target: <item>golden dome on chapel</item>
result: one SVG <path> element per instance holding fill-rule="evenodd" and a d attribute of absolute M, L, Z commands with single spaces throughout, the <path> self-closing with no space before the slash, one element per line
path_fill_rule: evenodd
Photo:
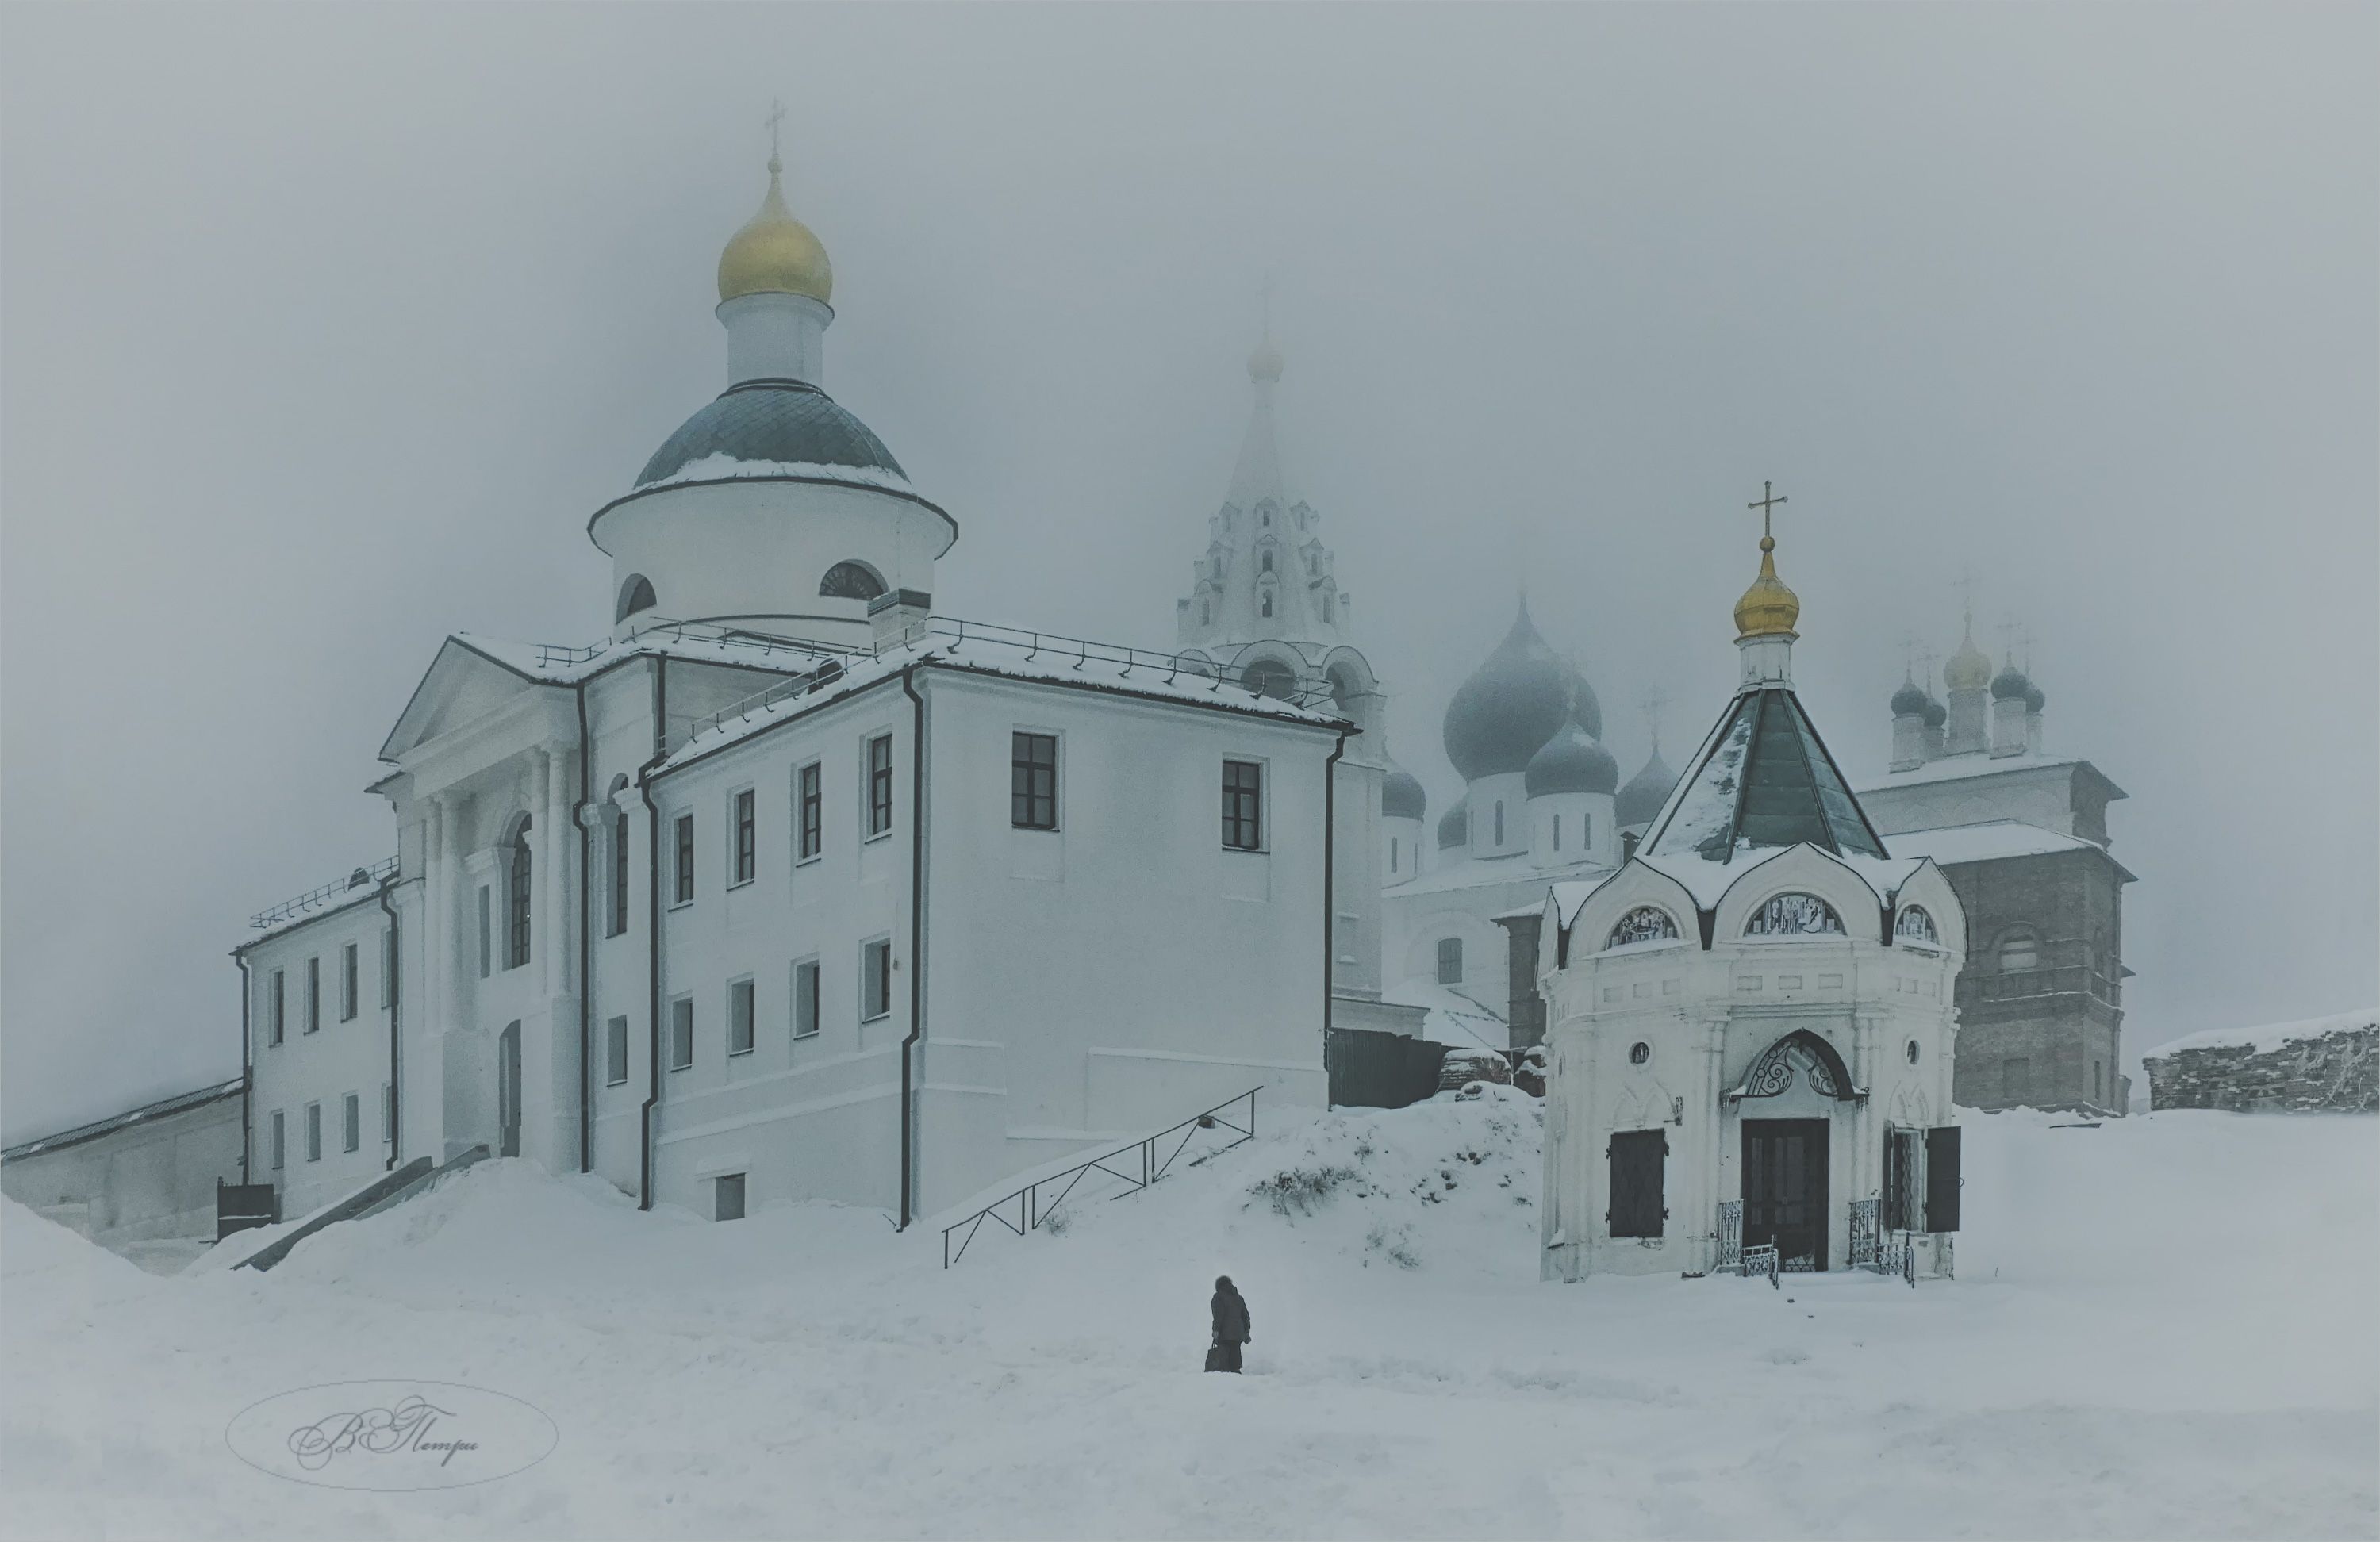
<path fill-rule="evenodd" d="M 722 302 L 758 293 L 789 293 L 829 303 L 833 280 L 828 256 L 815 234 L 791 214 L 783 198 L 780 162 L 773 153 L 769 163 L 770 185 L 759 212 L 726 243 L 718 266 L 718 289 Z"/>
<path fill-rule="evenodd" d="M 1970 615 L 1960 648 L 1946 663 L 1943 673 L 1946 687 L 1951 691 L 1981 691 L 1987 687 L 1993 674 L 1993 668 L 1989 659 L 1976 646 L 1972 637 L 1972 619 Z"/>
<path fill-rule="evenodd" d="M 1773 561 L 1774 539 L 1765 534 L 1760 542 L 1762 556 L 1760 574 L 1737 601 L 1732 614 L 1739 630 L 1739 640 L 1763 635 L 1791 634 L 1799 616 L 1799 597 L 1778 577 Z"/>

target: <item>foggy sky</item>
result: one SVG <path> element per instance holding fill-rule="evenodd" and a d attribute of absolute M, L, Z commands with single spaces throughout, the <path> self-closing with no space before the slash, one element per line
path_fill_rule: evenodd
<path fill-rule="evenodd" d="M 1906 634 L 1940 660 L 1958 643 L 1957 576 L 1973 568 L 1980 642 L 1998 662 L 2003 619 L 2029 628 L 2051 750 L 2088 757 L 2131 795 L 2109 811 L 2127 894 L 2127 1056 L 2184 1032 L 2368 1005 L 2375 997 L 2374 593 L 2380 151 L 2371 8 L 1710 6 L 1650 8 L 25 8 L 0 10 L 0 1118 L 16 1141 L 238 1072 L 236 945 L 249 914 L 394 849 L 372 755 L 447 630 L 583 644 L 608 630 L 609 571 L 584 522 L 725 379 L 712 266 L 761 195 L 769 100 L 784 98 L 788 200 L 828 246 L 837 279 L 825 381 L 963 527 L 938 576 L 937 611 L 1164 648 L 1245 421 L 1262 275 L 1273 273 L 1284 460 L 1316 508 L 1390 703 L 1391 747 L 1443 807 L 1458 785 L 1438 746 L 1443 702 L 1508 626 L 1516 590 L 1595 682 L 1623 775 L 1645 756 L 1639 693 L 1667 691 L 1664 744 L 1681 763 L 1734 686 L 1730 607 L 1757 565 L 1746 500 L 1779 484 L 1779 571 L 1803 600 L 1797 683 L 1854 781 L 1882 771 Z"/>

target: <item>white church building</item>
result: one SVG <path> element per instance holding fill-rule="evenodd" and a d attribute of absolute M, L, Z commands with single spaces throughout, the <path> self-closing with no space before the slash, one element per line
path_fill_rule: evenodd
<path fill-rule="evenodd" d="M 1549 886 L 1536 965 L 1549 1021 L 1543 1276 L 1568 1281 L 1597 1273 L 1706 1272 L 1769 1248 L 1780 1269 L 1815 1270 L 1878 1264 L 1899 1248 L 1915 1269 L 1946 1270 L 1958 1218 L 1958 1132 L 1949 1116 L 1958 1017 L 1953 997 L 1968 931 L 1959 895 L 1928 856 L 1892 857 L 1799 702 L 1789 670 L 1800 602 L 1775 575 L 1772 538 L 1763 534 L 1761 575 L 1735 607 L 1742 683 L 1643 840 L 1614 873 Z"/>
<path fill-rule="evenodd" d="M 1262 1086 L 1266 1099 L 1322 1103 L 1326 1014 L 1378 1005 L 1378 744 L 1369 665 L 1339 637 L 1348 616 L 1305 505 L 1286 494 L 1253 437 L 1182 623 L 1182 653 L 1149 652 L 931 617 L 936 570 L 958 527 L 823 383 L 832 273 L 819 240 L 785 209 L 774 157 L 765 202 L 720 258 L 717 316 L 727 333 L 728 390 L 685 422 L 588 530 L 614 566 L 610 635 L 572 647 L 448 637 L 380 748 L 395 858 L 264 915 L 237 954 L 246 982 L 248 1176 L 277 1185 L 293 1218 L 412 1158 L 518 1153 L 558 1172 L 593 1171 L 633 1196 L 723 1218 L 796 1197 L 880 1207 L 905 1223 L 1090 1142 L 1171 1123 Z"/>

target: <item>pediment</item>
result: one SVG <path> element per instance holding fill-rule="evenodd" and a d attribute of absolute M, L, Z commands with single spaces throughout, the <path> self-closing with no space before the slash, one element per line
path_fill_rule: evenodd
<path fill-rule="evenodd" d="M 445 639 L 381 748 L 382 759 L 398 761 L 420 747 L 500 711 L 537 686 L 532 678 L 452 637 Z"/>

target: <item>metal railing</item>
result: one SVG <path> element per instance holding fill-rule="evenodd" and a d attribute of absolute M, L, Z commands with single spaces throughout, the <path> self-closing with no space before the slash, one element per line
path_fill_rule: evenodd
<path fill-rule="evenodd" d="M 1127 1184 L 1122 1192 L 1106 1196 L 1112 1199 L 1143 1191 L 1162 1178 L 1199 1131 L 1220 1128 L 1233 1132 L 1238 1137 L 1203 1152 L 1188 1165 L 1195 1165 L 1255 1138 L 1256 1101 L 1260 1086 L 1149 1136 L 1030 1184 L 943 1229 L 943 1268 L 948 1270 L 962 1256 L 985 1220 L 991 1220 L 1020 1238 L 1043 1225 L 1059 1208 L 1083 1179 L 1095 1171 Z M 1235 1124 L 1224 1114 L 1245 1103 L 1245 1125 Z M 1160 1160 L 1160 1147 L 1179 1132 L 1182 1137 Z M 1135 1164 L 1128 1168 L 1111 1165 L 1129 1156 Z M 1056 1196 L 1044 1203 L 1042 1191 L 1056 1187 Z M 953 1235 L 963 1231 L 955 1254 L 951 1246 Z M 1014 1206 L 1014 1220 L 1006 1212 Z"/>
<path fill-rule="evenodd" d="M 398 858 L 392 856 L 353 870 L 346 880 L 325 884 L 251 916 L 249 923 L 252 929 L 264 929 L 306 913 L 346 899 L 358 890 L 371 888 L 396 872 Z"/>

